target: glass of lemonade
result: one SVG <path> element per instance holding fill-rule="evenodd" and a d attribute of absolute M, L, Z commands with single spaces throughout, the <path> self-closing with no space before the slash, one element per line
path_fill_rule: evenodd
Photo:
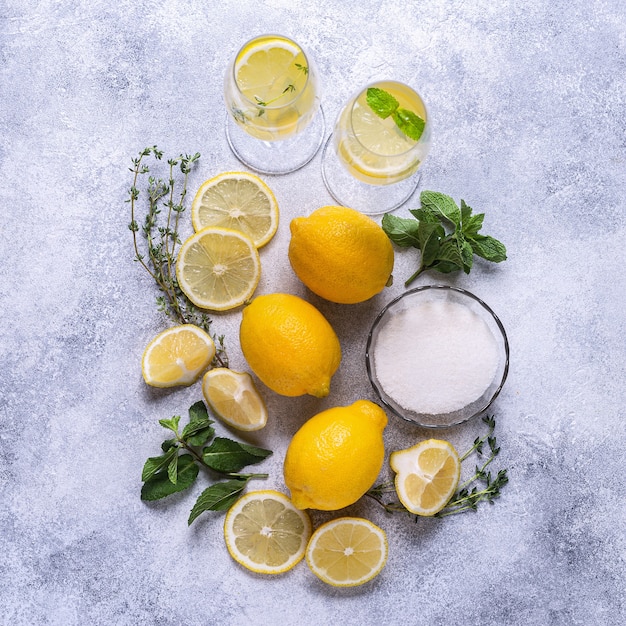
<path fill-rule="evenodd" d="M 224 96 L 228 112 L 226 130 L 228 143 L 239 160 L 255 171 L 270 174 L 282 174 L 297 170 L 310 161 L 321 147 L 325 130 L 324 118 L 320 105 L 319 77 L 315 65 L 300 45 L 285 36 L 269 34 L 250 39 L 235 55 L 225 73 Z"/>
<path fill-rule="evenodd" d="M 426 157 L 430 148 L 431 124 L 425 104 L 419 94 L 404 83 L 388 80 L 381 80 L 370 84 L 353 96 L 340 112 L 333 133 L 326 142 L 322 162 L 322 174 L 328 191 L 338 203 L 371 214 L 381 213 L 395 209 L 404 204 L 416 190 L 419 180 L 418 169 Z"/>

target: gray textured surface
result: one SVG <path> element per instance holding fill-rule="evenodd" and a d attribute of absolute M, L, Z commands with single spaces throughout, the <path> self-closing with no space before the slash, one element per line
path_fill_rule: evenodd
<path fill-rule="evenodd" d="M 181 1 L 5 0 L 0 8 L 0 168 L 4 222 L 0 234 L 0 490 L 0 622 L 7 624 L 469 624 L 617 624 L 626 621 L 624 511 L 625 252 L 626 16 L 622 1 L 417 2 L 412 9 L 396 2 Z M 353 591 L 335 591 L 316 580 L 304 563 L 278 579 L 253 576 L 230 560 L 222 540 L 222 515 L 205 514 L 188 530 L 186 520 L 194 493 L 148 507 L 139 500 L 141 465 L 162 441 L 157 419 L 185 411 L 201 394 L 199 386 L 167 393 L 145 388 L 139 362 L 145 343 L 167 324 L 155 309 L 153 285 L 132 260 L 126 200 L 130 160 L 143 146 L 156 143 L 170 155 L 199 150 L 203 156 L 190 184 L 191 191 L 212 174 L 241 167 L 228 150 L 223 132 L 222 75 L 230 54 L 246 39 L 265 30 L 295 36 L 316 58 L 325 84 L 324 105 L 329 121 L 351 92 L 374 75 L 405 79 L 421 91 L 435 120 L 432 152 L 423 169 L 423 186 L 448 193 L 487 213 L 485 230 L 507 243 L 510 260 L 498 267 L 477 266 L 470 276 L 453 275 L 443 281 L 470 289 L 493 306 L 506 326 L 512 349 L 511 375 L 496 405 L 501 467 L 509 467 L 511 481 L 497 505 L 441 521 L 389 517 L 368 501 L 348 509 L 385 527 L 391 544 L 388 566 L 375 581 Z M 264 274 L 257 293 L 285 290 L 310 298 L 329 317 L 341 339 L 345 357 L 327 400 L 280 398 L 263 388 L 271 413 L 269 425 L 254 440 L 273 449 L 266 486 L 282 490 L 281 463 L 289 437 L 308 416 L 325 407 L 373 397 L 362 362 L 366 332 L 379 308 L 399 293 L 417 258 L 412 252 L 397 253 L 394 286 L 370 302 L 348 308 L 313 298 L 294 277 L 286 259 L 289 219 L 331 201 L 321 181 L 319 155 L 306 169 L 271 181 L 283 213 L 278 235 L 262 253 Z M 233 367 L 246 368 L 236 341 L 240 311 L 215 317 L 215 330 L 225 333 Z M 429 434 L 392 420 L 385 436 L 389 451 Z M 479 421 L 443 433 L 462 449 L 482 431 Z M 440 280 L 425 275 L 418 284 Z"/>

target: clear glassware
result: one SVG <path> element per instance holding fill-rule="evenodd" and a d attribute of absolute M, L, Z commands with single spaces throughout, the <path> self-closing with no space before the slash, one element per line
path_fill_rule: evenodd
<path fill-rule="evenodd" d="M 325 144 L 322 160 L 322 175 L 329 193 L 340 204 L 371 214 L 383 213 L 397 208 L 406 202 L 416 190 L 419 180 L 418 169 L 428 154 L 431 140 L 431 122 L 425 105 L 420 95 L 404 83 L 388 80 L 382 80 L 371 83 L 354 95 L 343 108 L 338 117 L 333 132 Z M 382 90 L 394 98 L 397 106 L 396 112 L 384 118 L 377 114 L 368 103 L 369 90 Z M 406 115 L 406 110 L 415 115 L 424 123 L 421 134 L 416 141 L 400 129 L 397 119 Z"/>
<path fill-rule="evenodd" d="M 320 105 L 320 88 L 318 72 L 312 60 L 298 43 L 282 35 L 268 34 L 251 39 L 235 54 L 226 71 L 224 86 L 224 95 L 227 111 L 226 135 L 230 147 L 239 160 L 253 170 L 268 174 L 284 174 L 297 170 L 309 162 L 321 147 L 325 131 L 324 115 Z"/>

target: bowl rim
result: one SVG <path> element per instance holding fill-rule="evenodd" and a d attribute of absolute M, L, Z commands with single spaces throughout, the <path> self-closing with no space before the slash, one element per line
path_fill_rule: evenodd
<path fill-rule="evenodd" d="M 435 284 L 421 286 L 407 290 L 393 299 L 384 306 L 374 320 L 367 337 L 365 356 L 367 374 L 373 388 L 381 403 L 396 416 L 411 424 L 426 428 L 439 429 L 452 427 L 466 422 L 486 412 L 491 406 L 500 393 L 508 376 L 510 357 L 510 348 L 507 333 L 500 319 L 490 306 L 473 293 L 463 288 L 441 284 Z M 374 333 L 383 318 L 388 312 L 393 307 L 401 300 L 408 296 L 430 290 L 455 292 L 464 297 L 469 297 L 485 310 L 493 319 L 502 336 L 504 352 L 504 359 L 503 370 L 500 382 L 487 401 L 483 406 L 462 419 L 445 423 L 428 423 L 424 420 L 418 421 L 402 413 L 386 400 L 387 395 L 375 379 L 371 352 Z M 418 414 L 424 416 L 428 414 Z"/>

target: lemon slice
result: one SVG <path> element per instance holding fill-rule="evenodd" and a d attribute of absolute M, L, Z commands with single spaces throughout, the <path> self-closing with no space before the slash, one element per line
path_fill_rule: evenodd
<path fill-rule="evenodd" d="M 202 388 L 205 399 L 217 417 L 234 428 L 244 431 L 252 431 L 262 429 L 266 424 L 268 415 L 266 407 L 254 384 L 251 376 L 245 372 L 237 372 L 227 368 L 215 368 L 206 373 L 203 379 Z"/>
<path fill-rule="evenodd" d="M 194 229 L 198 231 L 208 226 L 229 228 L 243 232 L 251 238 L 258 249 L 268 243 L 277 230 L 279 214 L 276 199 L 270 188 L 257 176 L 244 172 L 226 172 L 205 181 L 200 187 L 192 203 L 191 214 Z"/>
<path fill-rule="evenodd" d="M 201 308 L 219 311 L 233 308 L 242 304 L 251 297 L 260 279 L 261 264 L 257 248 L 249 237 L 241 232 L 226 228 L 208 227 L 199 231 L 187 239 L 180 248 L 176 265 L 176 275 L 180 288 L 193 304 Z"/>
<path fill-rule="evenodd" d="M 370 580 L 380 573 L 386 563 L 388 552 L 388 545 L 385 533 L 382 529 L 367 520 L 361 518 L 345 517 L 329 521 L 322 525 L 313 534 L 306 549 L 306 560 L 313 573 L 326 583 L 339 587 L 358 586 Z"/>
<path fill-rule="evenodd" d="M 170 328 L 158 334 L 147 346 L 142 357 L 142 373 L 146 383 L 155 387 L 171 387 L 179 385 L 191 385 L 210 364 L 215 356 L 216 350 L 213 340 L 207 333 L 191 323 Z"/>
<path fill-rule="evenodd" d="M 276 574 L 284 572 L 295 566 L 304 556 L 307 544 L 311 534 L 311 523 L 307 514 L 295 508 L 287 496 L 277 491 L 265 490 L 250 492 L 240 498 L 229 510 L 225 518 L 224 535 L 229 554 L 239 563 L 251 571 L 267 574 Z"/>
<path fill-rule="evenodd" d="M 252 102 L 258 101 L 268 103 L 276 99 L 280 99 L 280 104 L 285 105 L 292 97 L 282 97 L 289 85 L 294 84 L 299 72 L 297 64 L 306 66 L 306 59 L 301 49 L 291 40 L 275 36 L 256 38 L 248 44 L 239 54 L 236 60 L 234 69 L 237 85 L 243 94 Z"/>
<path fill-rule="evenodd" d="M 422 442 L 408 449 L 394 452 L 390 455 L 390 466 L 396 474 L 395 481 L 396 492 L 403 505 L 412 513 L 423 516 L 431 516 L 442 510 L 455 492 L 460 476 L 460 459 L 454 447 L 447 441 L 431 439 Z"/>
<path fill-rule="evenodd" d="M 416 142 L 405 135 L 399 130 L 391 118 L 382 119 L 375 114 L 363 99 L 358 101 L 353 108 L 352 122 L 354 133 L 366 149 L 371 151 L 381 156 L 393 156 L 407 152 Z"/>

